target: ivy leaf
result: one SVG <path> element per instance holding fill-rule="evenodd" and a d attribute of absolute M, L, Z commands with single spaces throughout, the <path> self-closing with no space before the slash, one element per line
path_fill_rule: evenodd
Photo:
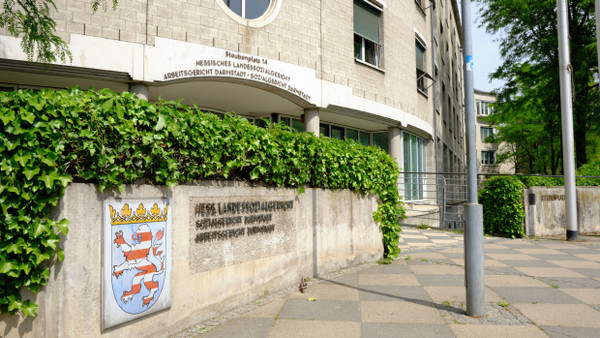
<path fill-rule="evenodd" d="M 36 175 L 40 172 L 40 169 L 37 167 L 32 169 L 28 168 L 24 169 L 23 172 L 28 181 L 29 180 L 30 180 Z"/>
<path fill-rule="evenodd" d="M 66 219 L 62 219 L 57 225 L 58 230 L 64 235 L 67 235 L 68 233 L 68 225 L 70 222 Z"/>
<path fill-rule="evenodd" d="M 166 125 L 166 122 L 164 117 L 162 116 L 164 115 L 159 115 L 158 121 L 154 129 L 156 130 L 154 131 L 159 131 L 163 129 Z"/>
<path fill-rule="evenodd" d="M 13 260 L 6 260 L 1 262 L 0 263 L 0 274 L 6 274 L 11 271 L 18 269 L 18 263 L 17 263 Z"/>
<path fill-rule="evenodd" d="M 28 300 L 27 299 L 21 308 L 21 310 L 25 316 L 30 316 L 35 317 L 36 315 L 36 311 L 39 307 L 39 305 L 35 303 Z"/>

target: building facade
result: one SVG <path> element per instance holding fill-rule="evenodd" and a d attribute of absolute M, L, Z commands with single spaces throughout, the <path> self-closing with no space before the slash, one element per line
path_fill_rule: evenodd
<path fill-rule="evenodd" d="M 408 174 L 410 184 L 400 184 L 405 200 L 423 200 L 435 197 L 420 184 L 425 178 L 424 172 L 464 172 L 465 154 L 462 60 L 461 49 L 462 33 L 456 0 L 423 1 L 341 0 L 192 0 L 121 0 L 114 11 L 110 8 L 93 13 L 89 0 L 57 0 L 54 16 L 58 33 L 68 44 L 73 57 L 72 62 L 50 66 L 28 61 L 20 46 L 20 40 L 1 31 L 0 84 L 3 90 L 26 88 L 108 88 L 118 91 L 132 91 L 149 100 L 180 100 L 185 104 L 195 104 L 205 110 L 220 113 L 230 112 L 257 122 L 265 118 L 273 122 L 282 122 L 294 129 L 334 138 L 348 139 L 385 149 L 405 172 L 418 172 L 422 174 Z"/>
<path fill-rule="evenodd" d="M 498 163 L 497 158 L 499 153 L 506 144 L 500 143 L 491 142 L 490 137 L 496 133 L 496 128 L 485 119 L 493 112 L 492 104 L 496 101 L 495 97 L 492 93 L 476 90 L 474 91 L 476 121 L 476 143 L 478 166 L 478 172 L 483 173 L 514 173 L 514 167 L 509 163 Z"/>

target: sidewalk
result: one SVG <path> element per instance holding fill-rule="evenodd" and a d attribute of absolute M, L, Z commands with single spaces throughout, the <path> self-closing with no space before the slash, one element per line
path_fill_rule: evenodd
<path fill-rule="evenodd" d="M 465 316 L 465 303 L 463 236 L 455 233 L 405 228 L 400 243 L 403 253 L 394 263 L 387 265 L 372 264 L 345 271 L 341 274 L 316 278 L 302 294 L 297 290 L 267 303 L 250 305 L 251 311 L 239 310 L 226 316 L 235 318 L 215 326 L 220 320 L 216 319 L 181 332 L 177 337 L 197 336 L 210 337 L 483 337 L 600 337 L 600 237 L 579 236 L 583 241 L 507 239 L 486 237 L 484 246 L 485 254 L 486 314 L 481 319 Z"/>

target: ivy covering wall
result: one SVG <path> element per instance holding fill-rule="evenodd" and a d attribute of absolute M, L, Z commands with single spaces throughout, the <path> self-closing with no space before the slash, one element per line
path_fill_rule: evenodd
<path fill-rule="evenodd" d="M 294 132 L 282 125 L 272 125 L 265 128 L 258 127 L 243 119 L 227 115 L 220 117 L 172 101 L 147 102 L 130 93 L 116 93 L 108 90 L 86 91 L 76 88 L 63 91 L 43 90 L 38 92 L 28 91 L 2 92 L 0 97 L 0 206 L 2 211 L 0 229 L 0 311 L 34 316 L 38 305 L 31 301 L 22 299 L 20 292 L 24 287 L 36 293 L 46 283 L 55 260 L 64 260 L 64 254 L 58 245 L 62 235 L 68 235 L 68 220 L 52 220 L 49 208 L 56 206 L 70 182 L 89 182 L 98 184 L 99 190 L 112 189 L 124 190 L 125 184 L 140 183 L 157 184 L 172 187 L 180 183 L 196 180 L 246 180 L 281 187 L 297 187 L 301 193 L 305 186 L 333 189 L 350 189 L 378 196 L 378 207 L 373 216 L 382 228 L 385 257 L 392 259 L 398 256 L 399 218 L 404 216 L 404 209 L 397 190 L 399 170 L 396 162 L 383 151 L 374 147 L 365 147 L 355 142 L 315 137 L 311 134 Z"/>

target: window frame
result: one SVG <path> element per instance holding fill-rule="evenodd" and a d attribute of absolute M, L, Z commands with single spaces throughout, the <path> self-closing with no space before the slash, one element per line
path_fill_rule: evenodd
<path fill-rule="evenodd" d="M 403 163 L 404 181 L 404 194 L 403 198 L 407 201 L 412 201 L 423 200 L 427 198 L 424 187 L 424 183 L 426 178 L 424 173 L 427 171 L 427 141 L 419 136 L 403 131 L 402 134 Z M 410 174 L 406 174 L 406 172 L 410 172 Z"/>
<path fill-rule="evenodd" d="M 485 141 L 487 138 L 492 136 L 495 134 L 494 129 L 493 127 L 485 126 L 481 126 L 480 129 L 480 134 L 481 142 L 486 143 L 490 143 Z"/>
<path fill-rule="evenodd" d="M 484 165 L 496 165 L 496 151 L 492 150 L 482 150 L 481 153 L 481 163 Z M 485 153 L 485 157 L 484 155 Z"/>
<path fill-rule="evenodd" d="M 365 0 L 353 0 L 353 33 L 354 55 L 355 61 L 375 68 L 382 71 L 383 63 L 382 18 L 383 10 L 375 4 Z M 355 21 L 357 18 L 355 10 L 357 4 L 363 4 L 362 8 L 377 16 L 377 29 L 378 41 L 373 41 L 372 39 L 358 33 L 356 29 L 356 23 Z M 374 63 L 367 61 L 367 44 L 373 44 L 373 55 Z M 359 53 L 356 52 L 358 48 Z"/>

